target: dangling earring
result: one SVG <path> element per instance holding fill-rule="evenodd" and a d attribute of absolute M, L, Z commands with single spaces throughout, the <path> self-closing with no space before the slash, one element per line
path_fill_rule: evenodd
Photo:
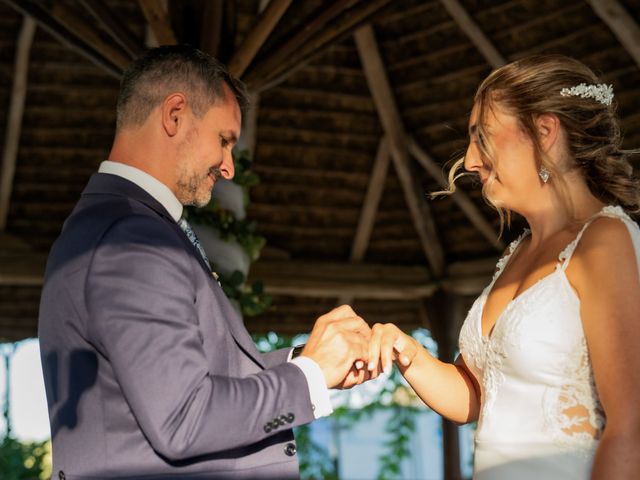
<path fill-rule="evenodd" d="M 548 181 L 550 177 L 550 172 L 543 166 L 542 165 L 538 173 L 542 181 L 546 184 Z"/>

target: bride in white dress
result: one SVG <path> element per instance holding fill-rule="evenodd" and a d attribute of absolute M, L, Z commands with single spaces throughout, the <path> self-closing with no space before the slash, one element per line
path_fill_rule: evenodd
<path fill-rule="evenodd" d="M 479 87 L 469 121 L 470 142 L 465 157 L 451 170 L 451 186 L 460 166 L 480 177 L 485 198 L 508 218 L 511 210 L 524 216 L 529 226 L 500 259 L 493 279 L 473 305 L 459 334 L 460 355 L 453 365 L 441 362 L 392 324 L 374 325 L 369 362 L 373 377 L 394 361 L 426 405 L 457 424 L 478 421 L 475 443 L 474 478 L 479 480 L 576 479 L 640 479 L 640 341 L 640 229 L 625 212 L 640 212 L 640 183 L 632 176 L 628 152 L 621 151 L 621 139 L 611 87 L 603 84 L 583 63 L 556 55 L 528 57 L 495 70 Z"/>

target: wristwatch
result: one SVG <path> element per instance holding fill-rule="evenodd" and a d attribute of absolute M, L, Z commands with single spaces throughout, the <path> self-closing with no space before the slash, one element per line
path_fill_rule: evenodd
<path fill-rule="evenodd" d="M 303 344 L 295 346 L 293 348 L 291 357 L 292 359 L 298 357 L 302 352 L 306 344 Z"/>

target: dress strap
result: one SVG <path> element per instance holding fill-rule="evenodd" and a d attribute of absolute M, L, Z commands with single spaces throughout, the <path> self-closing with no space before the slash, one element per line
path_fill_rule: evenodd
<path fill-rule="evenodd" d="M 558 260 L 558 264 L 556 268 L 564 270 L 568 267 L 569 262 L 581 238 L 588 227 L 592 222 L 598 218 L 603 217 L 617 218 L 622 221 L 631 220 L 621 207 L 617 206 L 605 206 L 604 208 L 592 216 L 587 220 L 574 240 L 568 244 L 565 248 L 559 255 Z"/>
<path fill-rule="evenodd" d="M 489 289 L 493 285 L 504 269 L 508 263 L 511 257 L 518 247 L 523 239 L 530 234 L 530 229 L 525 229 L 519 236 L 518 238 L 512 241 L 509 245 L 506 253 L 498 260 L 494 274 L 492 280 L 490 284 L 487 288 Z"/>

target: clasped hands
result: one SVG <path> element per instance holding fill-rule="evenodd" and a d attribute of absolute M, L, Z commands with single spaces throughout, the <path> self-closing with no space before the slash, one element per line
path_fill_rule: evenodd
<path fill-rule="evenodd" d="M 405 334 L 393 324 L 375 324 L 372 328 L 347 305 L 343 305 L 318 318 L 301 355 L 309 357 L 319 365 L 323 372 L 328 388 L 349 388 L 374 378 L 384 371 L 389 373 L 394 361 L 402 371 L 409 367 L 418 350 L 418 344 L 413 338 Z"/>

